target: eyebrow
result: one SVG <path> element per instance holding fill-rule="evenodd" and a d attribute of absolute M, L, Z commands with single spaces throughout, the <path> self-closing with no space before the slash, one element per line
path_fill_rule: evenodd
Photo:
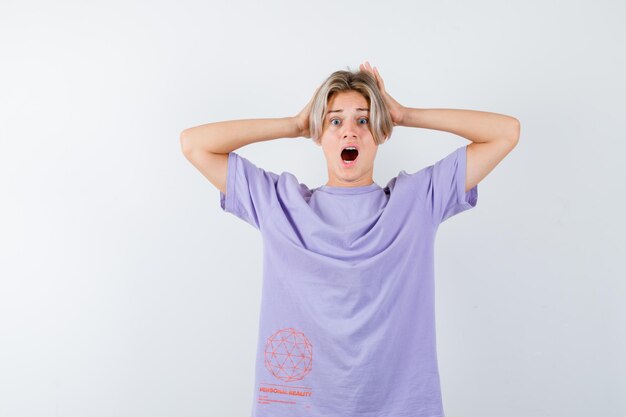
<path fill-rule="evenodd" d="M 335 110 L 329 110 L 327 113 L 327 115 L 331 113 L 343 112 L 343 109 L 337 109 Z M 360 111 L 369 111 L 369 108 L 358 108 L 355 110 Z"/>

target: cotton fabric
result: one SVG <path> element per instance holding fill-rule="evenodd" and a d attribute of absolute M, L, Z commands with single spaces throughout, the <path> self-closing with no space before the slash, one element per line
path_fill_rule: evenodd
<path fill-rule="evenodd" d="M 289 172 L 276 173 L 262 169 L 235 152 L 229 152 L 226 194 L 220 192 L 220 206 L 260 231 L 263 245 L 263 262 L 261 306 L 258 332 L 252 417 L 444 417 L 436 350 L 434 287 L 434 242 L 438 226 L 450 217 L 477 206 L 478 186 L 465 192 L 467 146 L 461 146 L 435 163 L 411 174 L 402 170 L 383 187 L 377 184 L 355 187 L 321 186 L 311 189 Z"/>

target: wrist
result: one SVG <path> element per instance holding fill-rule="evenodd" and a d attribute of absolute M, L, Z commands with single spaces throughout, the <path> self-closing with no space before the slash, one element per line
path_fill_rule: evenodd
<path fill-rule="evenodd" d="M 293 134 L 294 135 L 290 136 L 295 138 L 300 137 L 309 138 L 309 124 L 308 126 L 309 121 L 308 116 L 306 119 L 299 116 L 294 116 L 290 117 L 290 122 L 292 126 Z"/>
<path fill-rule="evenodd" d="M 409 116 L 408 117 L 409 108 L 400 105 L 396 108 L 392 114 L 392 118 L 394 122 L 395 126 L 406 126 L 406 123 Z"/>
<path fill-rule="evenodd" d="M 420 114 L 422 113 L 423 109 L 404 107 L 401 113 L 401 125 L 405 127 L 413 127 L 417 128 L 421 127 L 420 124 Z"/>
<path fill-rule="evenodd" d="M 302 131 L 303 127 L 301 126 L 301 122 L 297 116 L 292 116 L 287 118 L 291 128 L 290 130 L 291 132 L 290 138 L 296 138 L 302 136 Z"/>
<path fill-rule="evenodd" d="M 408 108 L 403 106 L 401 106 L 398 113 L 398 118 L 397 125 L 400 126 L 405 126 L 407 116 Z"/>

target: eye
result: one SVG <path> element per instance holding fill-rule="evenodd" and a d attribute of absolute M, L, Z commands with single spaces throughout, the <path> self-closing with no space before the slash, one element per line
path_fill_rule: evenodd
<path fill-rule="evenodd" d="M 364 117 L 360 118 L 359 119 L 359 124 L 360 124 L 364 125 L 369 123 L 369 122 L 368 118 Z M 338 125 L 338 123 L 334 123 L 332 122 L 336 121 L 340 122 L 340 119 L 336 118 L 332 118 L 329 123 L 332 125 Z M 362 123 L 363 120 L 366 123 Z"/>

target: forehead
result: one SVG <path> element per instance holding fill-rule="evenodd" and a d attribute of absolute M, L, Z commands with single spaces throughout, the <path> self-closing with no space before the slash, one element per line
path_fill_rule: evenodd
<path fill-rule="evenodd" d="M 348 91 L 344 92 L 340 92 L 336 94 L 329 100 L 328 105 L 328 111 L 342 109 L 345 111 L 354 109 L 359 108 L 368 108 L 368 103 L 365 97 L 361 93 L 354 91 Z"/>

